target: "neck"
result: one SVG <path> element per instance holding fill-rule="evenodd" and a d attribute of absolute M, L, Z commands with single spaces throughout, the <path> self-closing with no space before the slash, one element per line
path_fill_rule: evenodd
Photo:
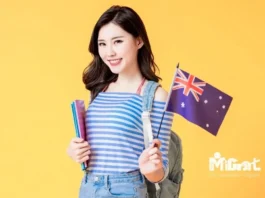
<path fill-rule="evenodd" d="M 119 74 L 117 79 L 116 84 L 125 85 L 134 84 L 134 83 L 138 84 L 142 81 L 143 77 L 138 66 L 134 66 L 136 67 L 129 67 L 131 68 Z"/>

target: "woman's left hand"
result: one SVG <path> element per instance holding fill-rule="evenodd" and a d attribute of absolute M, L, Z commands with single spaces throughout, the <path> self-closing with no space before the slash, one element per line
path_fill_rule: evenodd
<path fill-rule="evenodd" d="M 160 150 L 159 149 L 161 145 L 161 144 L 160 140 L 156 139 L 154 139 L 152 143 L 149 147 L 150 148 L 145 149 L 140 156 L 138 161 L 139 163 L 139 167 L 142 174 L 146 175 L 157 171 L 163 167 L 162 158 L 162 154 Z"/>

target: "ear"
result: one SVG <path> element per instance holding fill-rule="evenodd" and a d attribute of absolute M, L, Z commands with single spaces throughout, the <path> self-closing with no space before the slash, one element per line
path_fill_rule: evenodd
<path fill-rule="evenodd" d="M 138 37 L 136 40 L 137 46 L 139 50 L 144 44 L 142 39 L 140 38 L 142 37 Z"/>

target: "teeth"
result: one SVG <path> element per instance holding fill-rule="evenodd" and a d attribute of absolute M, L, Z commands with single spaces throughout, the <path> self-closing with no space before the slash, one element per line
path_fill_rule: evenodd
<path fill-rule="evenodd" d="M 112 60 L 109 62 L 116 64 L 114 63 L 118 63 L 121 59 L 117 59 L 116 60 Z"/>

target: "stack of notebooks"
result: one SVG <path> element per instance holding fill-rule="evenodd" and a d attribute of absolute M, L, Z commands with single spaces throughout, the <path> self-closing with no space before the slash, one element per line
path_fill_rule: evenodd
<path fill-rule="evenodd" d="M 86 140 L 86 134 L 85 117 L 85 105 L 83 100 L 74 100 L 71 104 L 73 117 L 76 134 L 76 137 L 82 138 L 82 139 Z M 88 165 L 88 161 L 81 163 L 82 170 L 84 170 L 86 169 Z"/>

